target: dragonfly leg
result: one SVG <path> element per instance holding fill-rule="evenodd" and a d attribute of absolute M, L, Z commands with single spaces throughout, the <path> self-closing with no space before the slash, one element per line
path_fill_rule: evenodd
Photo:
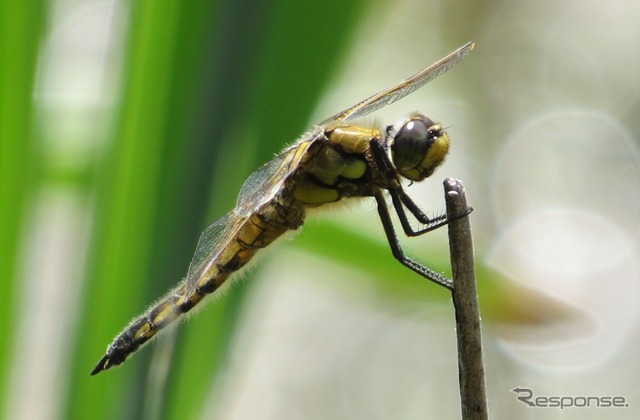
<path fill-rule="evenodd" d="M 456 218 L 452 219 L 446 214 L 430 218 L 423 212 L 403 190 L 389 190 L 394 207 L 399 218 L 405 234 L 410 237 L 415 237 L 439 228 L 446 225 Z M 404 210 L 405 206 L 420 223 L 425 225 L 423 229 L 414 230 L 411 226 Z M 458 218 L 467 217 L 474 209 L 469 206 L 466 212 L 460 216 Z"/>
<path fill-rule="evenodd" d="M 386 235 L 394 257 L 403 265 L 425 278 L 450 290 L 453 290 L 453 282 L 452 280 L 412 259 L 405 255 L 401 247 L 394 229 L 390 215 L 382 190 L 378 190 L 374 195 L 377 203 L 378 212 Z"/>
<path fill-rule="evenodd" d="M 432 218 L 427 217 L 409 197 L 403 191 L 389 190 L 390 194 L 392 198 L 392 202 L 400 221 L 404 231 L 407 236 L 412 237 L 418 236 L 441 227 L 449 223 L 449 221 L 446 214 L 445 214 Z M 425 225 L 425 227 L 418 230 L 414 230 L 409 222 L 404 207 L 406 207 L 416 218 L 420 223 Z"/>

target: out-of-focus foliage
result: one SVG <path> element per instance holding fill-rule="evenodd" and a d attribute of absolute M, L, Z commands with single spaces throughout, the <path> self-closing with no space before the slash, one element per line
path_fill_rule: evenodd
<path fill-rule="evenodd" d="M 508 389 L 529 385 L 542 395 L 626 395 L 632 408 L 614 414 L 633 419 L 638 375 L 634 349 L 638 339 L 638 212 L 639 208 L 638 97 L 637 19 L 640 11 L 636 5 L 570 1 L 542 6 L 538 1 L 476 5 L 468 2 L 388 2 L 204 1 L 29 0 L 0 6 L 0 291 L 5 302 L 0 307 L 0 416 L 7 418 L 67 419 L 246 418 L 446 418 L 458 415 L 455 350 L 448 296 L 393 261 L 372 204 L 366 200 L 325 220 L 310 220 L 295 241 L 280 246 L 242 281 L 186 325 L 166 334 L 117 369 L 88 377 L 109 341 L 134 317 L 184 276 L 201 230 L 232 207 L 245 177 L 302 133 L 307 126 L 428 65 L 468 40 L 477 41 L 477 49 L 449 74 L 374 117 L 379 124 L 417 110 L 443 123 L 454 141 L 449 159 L 430 181 L 406 189 L 427 210 L 442 211 L 441 180 L 449 175 L 464 180 L 471 201 L 489 378 L 489 395 L 494 418 L 536 418 L 540 413 L 521 404 Z M 402 242 L 407 252 L 441 272 L 449 273 L 445 230 Z M 566 410 L 560 414 L 582 418 L 593 411 Z"/>

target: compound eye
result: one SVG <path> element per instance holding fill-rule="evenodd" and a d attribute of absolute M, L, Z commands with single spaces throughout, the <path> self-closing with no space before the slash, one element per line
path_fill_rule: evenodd
<path fill-rule="evenodd" d="M 415 114 L 400 127 L 392 141 L 391 148 L 392 160 L 399 174 L 412 181 L 420 181 L 430 176 L 439 165 L 444 161 L 449 149 L 449 137 L 444 131 L 441 125 L 434 123 L 431 119 L 419 114 Z"/>
<path fill-rule="evenodd" d="M 413 118 L 406 122 L 399 130 L 394 139 L 392 146 L 392 153 L 394 163 L 399 170 L 413 168 L 421 163 L 427 152 L 432 141 L 429 141 L 433 134 L 429 129 L 434 125 L 433 121 L 424 116 L 420 115 Z"/>

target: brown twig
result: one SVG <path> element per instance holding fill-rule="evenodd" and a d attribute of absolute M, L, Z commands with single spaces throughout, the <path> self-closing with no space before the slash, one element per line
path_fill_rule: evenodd
<path fill-rule="evenodd" d="M 449 239 L 454 285 L 452 293 L 456 322 L 459 376 L 462 416 L 464 420 L 488 419 L 488 414 L 481 337 L 480 321 L 474 269 L 473 250 L 470 222 L 466 216 L 469 212 L 464 187 L 461 181 L 449 178 L 444 183 L 447 214 L 450 220 L 449 227 Z"/>

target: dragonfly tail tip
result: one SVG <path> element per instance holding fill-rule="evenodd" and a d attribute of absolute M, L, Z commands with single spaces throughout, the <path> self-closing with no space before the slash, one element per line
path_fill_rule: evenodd
<path fill-rule="evenodd" d="M 93 376 L 96 375 L 101 372 L 108 369 L 110 366 L 110 359 L 108 355 L 105 355 L 98 363 L 91 372 L 89 376 Z"/>

